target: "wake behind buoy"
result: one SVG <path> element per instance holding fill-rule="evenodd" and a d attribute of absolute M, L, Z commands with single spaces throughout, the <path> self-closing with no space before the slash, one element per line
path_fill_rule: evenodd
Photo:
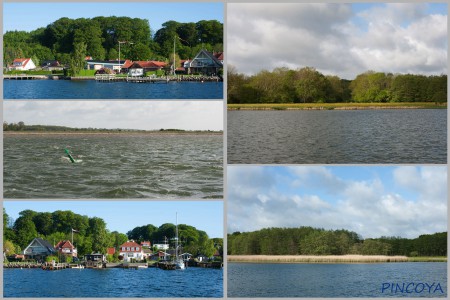
<path fill-rule="evenodd" d="M 67 154 L 69 158 L 72 163 L 75 163 L 75 161 L 71 155 L 68 149 L 64 149 L 66 154 Z"/>

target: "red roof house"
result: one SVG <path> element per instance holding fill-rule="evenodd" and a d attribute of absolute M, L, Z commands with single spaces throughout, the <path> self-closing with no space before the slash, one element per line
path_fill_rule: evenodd
<path fill-rule="evenodd" d="M 130 262 L 132 259 L 137 260 L 142 260 L 144 257 L 144 253 L 142 247 L 138 244 L 132 240 L 128 241 L 120 246 L 119 249 L 119 255 L 121 255 L 124 257 L 124 261 Z"/>
<path fill-rule="evenodd" d="M 77 257 L 77 250 L 72 244 L 69 240 L 64 240 L 57 243 L 54 248 L 60 253 L 65 255 L 70 256 Z"/>
<path fill-rule="evenodd" d="M 36 67 L 36 66 L 32 60 L 31 58 L 18 58 L 14 59 L 13 63 L 10 67 L 11 69 L 16 70 L 28 70 L 35 69 Z"/>
<path fill-rule="evenodd" d="M 143 241 L 140 243 L 142 247 L 151 247 L 151 245 L 150 241 Z"/>

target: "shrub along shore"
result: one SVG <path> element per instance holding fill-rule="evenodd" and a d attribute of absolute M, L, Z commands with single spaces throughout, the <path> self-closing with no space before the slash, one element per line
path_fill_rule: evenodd
<path fill-rule="evenodd" d="M 251 263 L 374 263 L 397 262 L 447 262 L 447 257 L 418 257 L 396 256 L 374 255 L 297 255 L 228 255 L 227 258 L 228 262 Z"/>
<path fill-rule="evenodd" d="M 266 103 L 244 104 L 228 104 L 228 110 L 361 110 L 376 109 L 374 110 L 383 109 L 447 109 L 447 103 L 421 102 L 396 102 L 394 103 Z"/>

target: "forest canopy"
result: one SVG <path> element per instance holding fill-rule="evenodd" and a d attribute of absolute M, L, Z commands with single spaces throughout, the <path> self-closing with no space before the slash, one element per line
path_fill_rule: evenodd
<path fill-rule="evenodd" d="M 293 70 L 286 68 L 276 68 L 272 72 L 265 70 L 251 76 L 247 76 L 238 72 L 234 66 L 228 66 L 228 103 L 236 104 L 249 103 L 330 103 L 353 102 L 435 102 L 439 103 L 447 101 L 447 75 L 436 75 L 430 76 L 410 74 L 396 74 L 370 71 L 357 75 L 355 79 L 351 80 L 342 79 L 337 76 L 325 75 L 310 66 Z"/>
<path fill-rule="evenodd" d="M 236 232 L 229 234 L 227 240 L 228 246 L 227 251 L 229 255 L 341 255 L 350 254 L 373 255 L 394 255 L 417 256 L 447 256 L 447 232 L 421 235 L 415 239 L 410 239 L 399 237 L 385 237 L 364 239 L 357 233 L 343 229 L 339 230 L 328 230 L 309 227 L 300 227 L 298 228 L 267 228 L 252 232 Z"/>
<path fill-rule="evenodd" d="M 108 230 L 106 222 L 101 218 L 77 214 L 69 210 L 59 210 L 52 212 L 38 212 L 31 210 L 25 210 L 20 212 L 16 220 L 11 219 L 3 207 L 3 231 L 4 252 L 11 254 L 16 253 L 21 253 L 34 238 L 40 237 L 54 245 L 61 240 L 71 240 L 72 228 L 78 232 L 73 234 L 74 247 L 77 247 L 79 257 L 94 252 L 106 253 L 108 247 L 117 248 L 128 240 L 133 239 L 138 243 L 145 240 L 154 243 L 163 241 L 165 236 L 171 245 L 175 236 L 175 225 L 170 223 L 163 224 L 159 227 L 149 224 L 134 228 L 126 234 Z M 211 257 L 216 250 L 222 251 L 222 239 L 210 239 L 205 231 L 199 230 L 192 226 L 179 224 L 179 239 L 184 250 L 194 255 L 202 254 Z"/>
<path fill-rule="evenodd" d="M 37 66 L 46 60 L 57 60 L 63 64 L 69 64 L 77 46 L 86 47 L 84 55 L 89 56 L 96 60 L 117 60 L 119 53 L 119 41 L 128 43 L 120 45 L 121 59 L 140 60 L 168 60 L 173 51 L 174 39 L 177 53 L 180 58 L 185 59 L 192 58 L 202 48 L 212 51 L 223 51 L 223 24 L 216 20 L 202 20 L 195 23 L 182 23 L 174 21 L 168 21 L 162 24 L 162 28 L 155 32 L 151 28 L 147 19 L 111 16 L 107 17 L 84 18 L 74 19 L 63 17 L 46 26 L 29 32 L 21 31 L 8 31 L 3 35 L 4 49 L 4 66 L 11 65 L 15 58 L 31 57 Z"/>

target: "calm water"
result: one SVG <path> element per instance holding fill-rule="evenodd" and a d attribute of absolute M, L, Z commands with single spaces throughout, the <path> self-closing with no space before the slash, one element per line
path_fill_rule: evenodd
<path fill-rule="evenodd" d="M 196 268 L 189 268 L 185 270 L 169 271 L 153 268 L 139 270 L 125 269 L 100 269 L 96 270 L 90 269 L 68 269 L 57 271 L 44 271 L 40 269 L 4 269 L 4 286 L 4 297 L 58 297 L 62 298 L 95 297 L 214 297 L 223 297 L 223 270 Z"/>
<path fill-rule="evenodd" d="M 93 80 L 80 81 L 60 80 L 3 80 L 4 99 L 223 99 L 223 82 L 183 82 L 157 83 L 130 83 L 124 82 L 104 83 Z"/>
<path fill-rule="evenodd" d="M 10 198 L 180 198 L 222 198 L 223 192 L 223 135 L 217 135 L 124 135 L 4 135 L 4 150 L 3 154 L 4 168 L 4 198 Z M 70 149 L 77 163 L 71 163 L 64 153 L 64 148 Z"/>
<path fill-rule="evenodd" d="M 228 263 L 228 297 L 356 297 L 445 297 L 447 293 L 447 268 L 446 263 L 391 263 L 369 264 L 264 264 Z M 401 284 L 406 283 L 405 286 L 411 282 L 418 286 L 417 292 L 409 293 L 393 292 L 387 287 L 388 283 Z M 422 286 L 417 283 L 435 284 L 430 293 L 428 287 L 420 293 Z M 444 293 L 434 288 L 439 283 Z M 383 283 L 386 284 L 382 293 Z"/>
<path fill-rule="evenodd" d="M 436 163 L 445 164 L 447 160 L 447 109 L 427 110 L 422 109 L 402 110 L 386 110 L 323 111 L 229 111 L 227 115 L 228 119 L 228 153 L 228 163 L 264 164 L 279 163 L 291 164 L 356 163 Z"/>

